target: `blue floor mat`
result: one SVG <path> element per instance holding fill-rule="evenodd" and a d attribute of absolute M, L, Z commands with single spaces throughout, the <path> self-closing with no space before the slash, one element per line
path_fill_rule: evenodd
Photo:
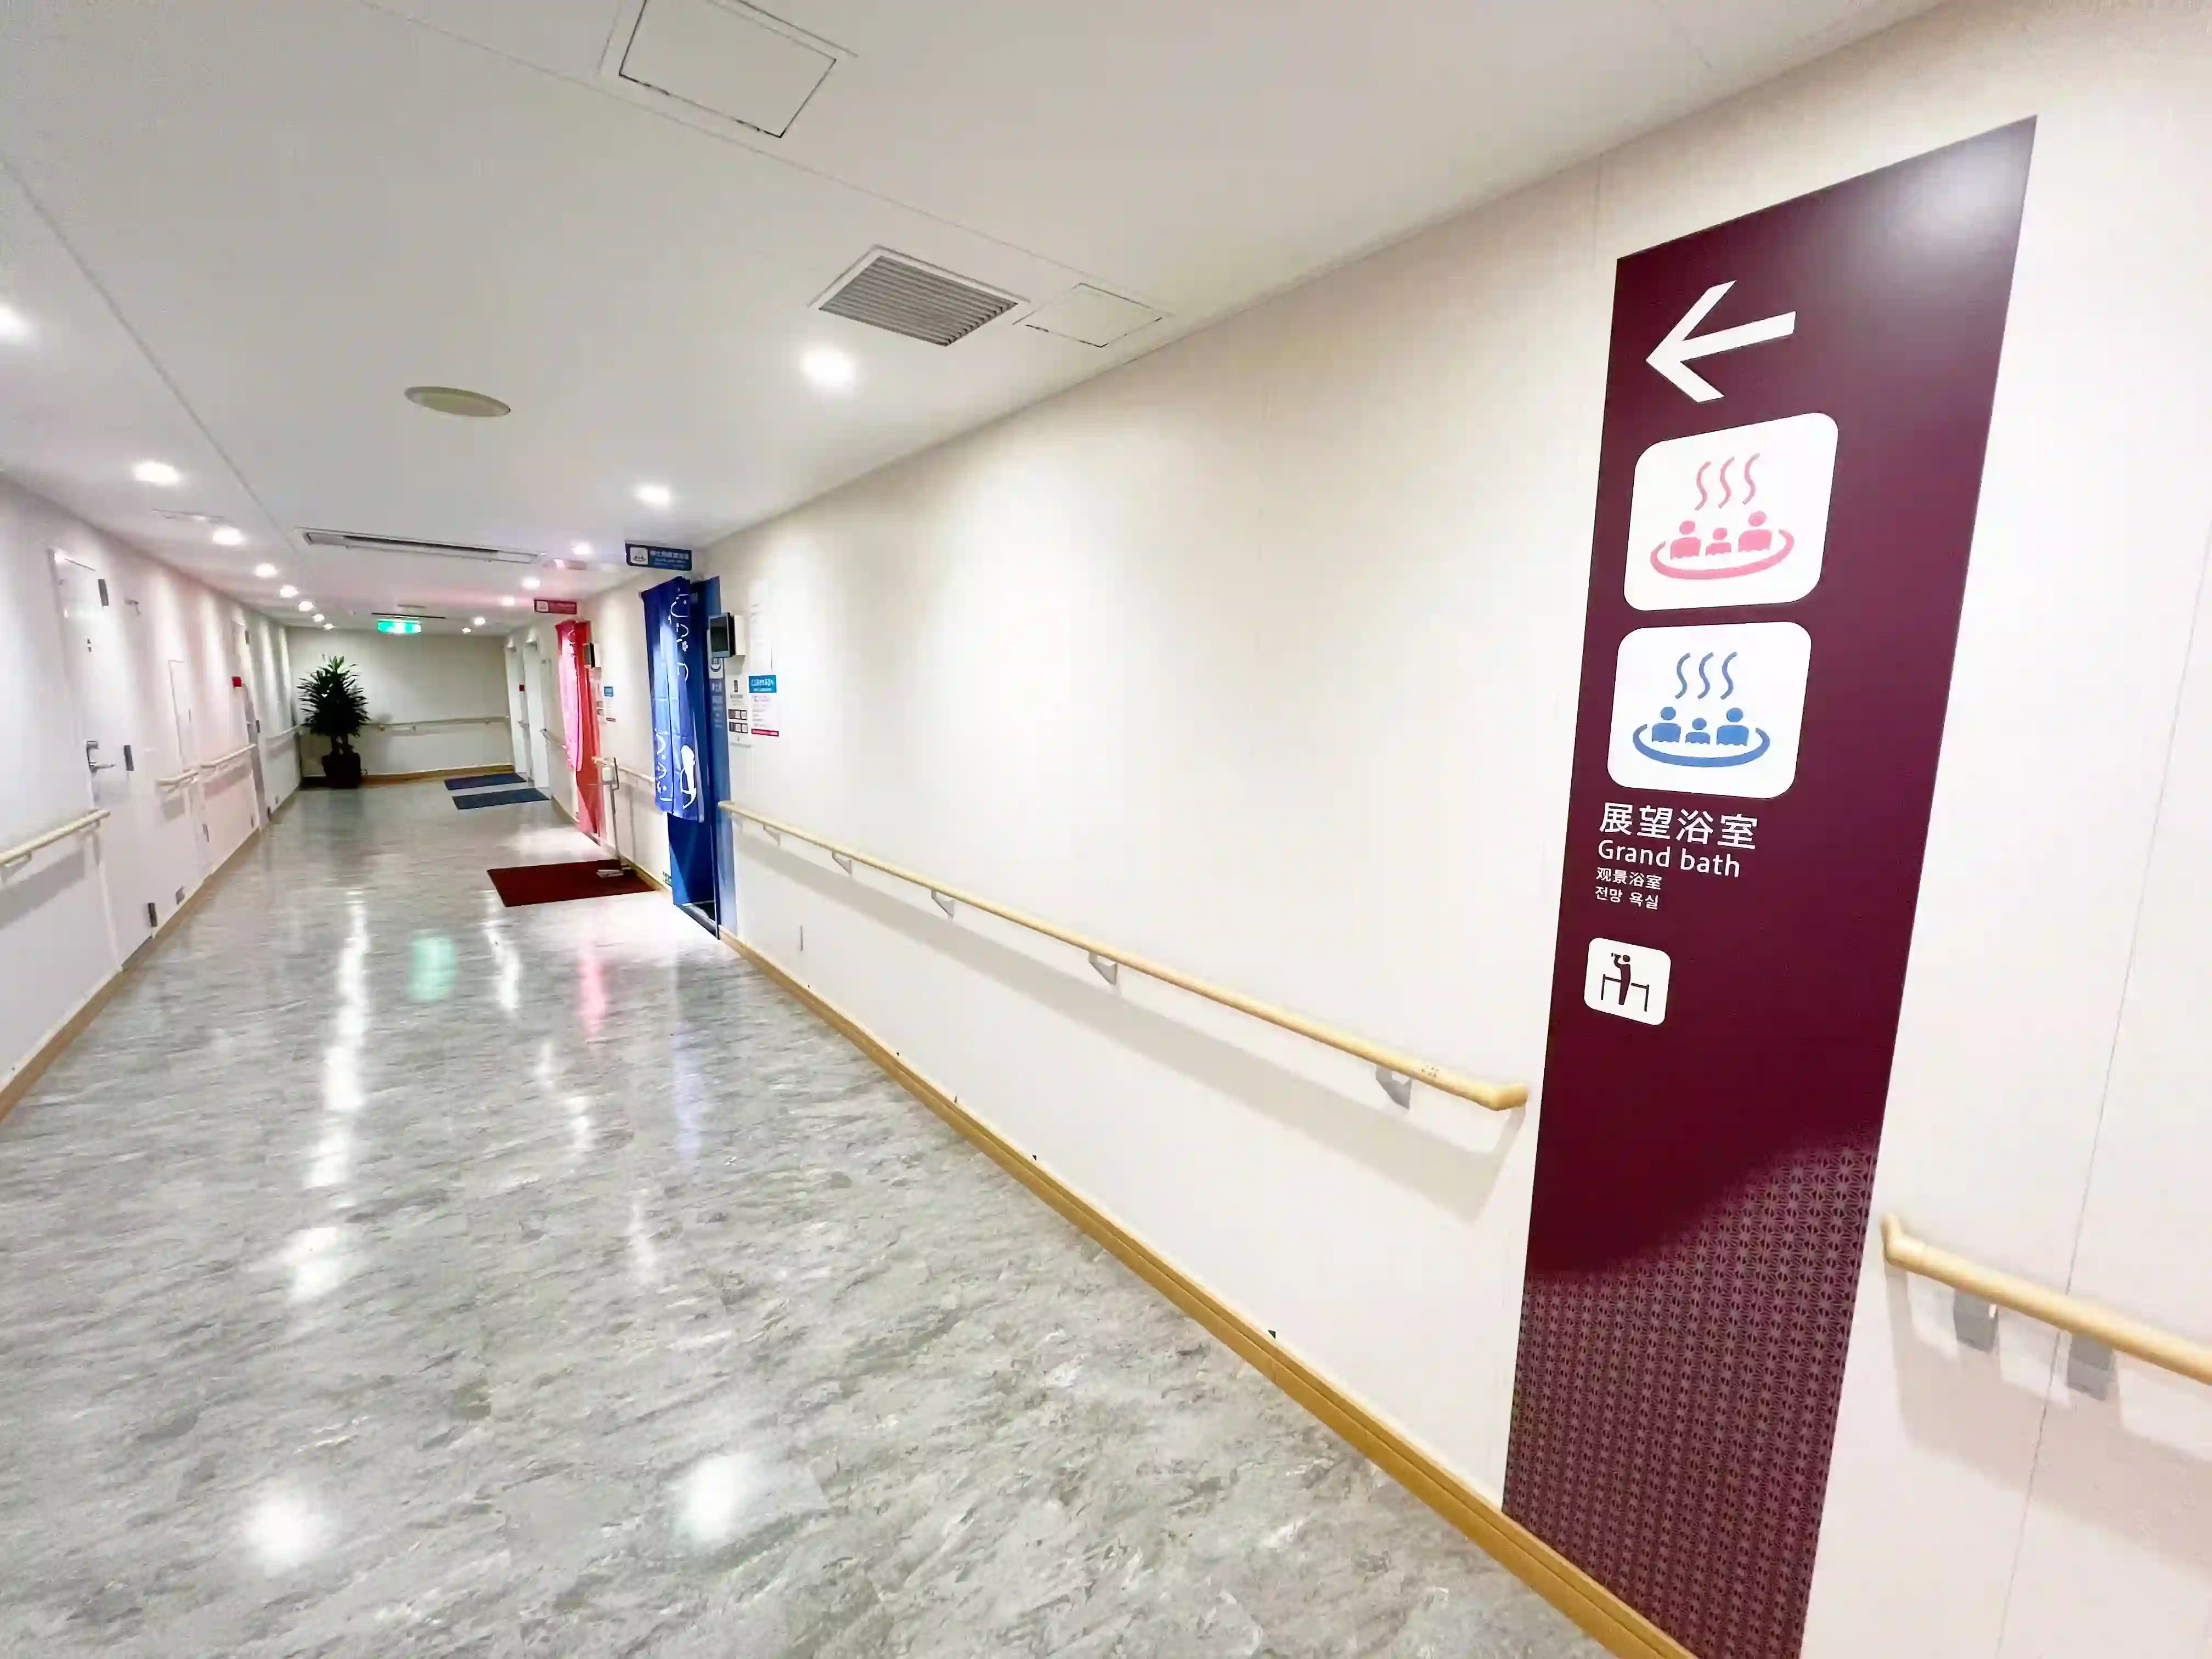
<path fill-rule="evenodd" d="M 527 781 L 515 773 L 510 770 L 482 775 L 449 778 L 445 781 L 445 786 L 450 793 L 492 786 L 522 786 Z"/>
<path fill-rule="evenodd" d="M 489 791 L 472 794 L 454 794 L 452 798 L 456 807 L 461 810 L 471 810 L 482 807 L 545 801 L 548 798 L 534 788 Z"/>

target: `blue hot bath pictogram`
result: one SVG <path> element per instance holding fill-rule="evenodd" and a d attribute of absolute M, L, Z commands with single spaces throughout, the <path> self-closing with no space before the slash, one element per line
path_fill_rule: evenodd
<path fill-rule="evenodd" d="M 1737 690 L 1733 670 L 1741 653 L 1731 651 L 1723 657 L 1717 651 L 1703 653 L 1692 670 L 1692 653 L 1683 653 L 1674 665 L 1676 698 L 1686 704 L 1691 696 L 1691 678 L 1694 672 L 1700 702 L 1717 694 L 1727 706 L 1716 721 L 1709 714 L 1690 714 L 1686 720 L 1675 702 L 1662 707 L 1657 720 L 1638 727 L 1631 736 L 1635 749 L 1648 758 L 1669 766 L 1709 769 L 1742 766 L 1759 760 L 1772 747 L 1769 732 L 1746 725 L 1744 708 L 1734 705 Z"/>
<path fill-rule="evenodd" d="M 1768 799 L 1787 791 L 1794 779 L 1810 650 L 1810 636 L 1796 623 L 1761 623 L 1638 629 L 1623 638 L 1616 668 L 1609 770 L 1626 787 Z"/>

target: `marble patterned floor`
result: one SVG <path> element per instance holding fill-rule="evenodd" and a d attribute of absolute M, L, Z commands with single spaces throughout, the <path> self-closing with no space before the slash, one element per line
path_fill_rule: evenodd
<path fill-rule="evenodd" d="M 301 797 L 0 1127 L 0 1649 L 7 1656 L 1412 1656 L 1588 1659 L 1600 1651 L 1531 1593 L 958 1139 L 817 1018 L 653 895 L 503 910 L 485 867 L 590 854 L 547 805 L 456 813 L 436 785 Z"/>

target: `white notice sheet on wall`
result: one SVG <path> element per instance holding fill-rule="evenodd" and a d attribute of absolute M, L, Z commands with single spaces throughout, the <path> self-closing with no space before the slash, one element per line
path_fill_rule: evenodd
<path fill-rule="evenodd" d="M 732 748 L 744 748 L 751 746 L 752 724 L 751 698 L 744 693 L 732 691 L 727 698 L 726 727 L 729 746 Z"/>
<path fill-rule="evenodd" d="M 750 704 L 750 736 L 756 738 L 775 738 L 780 737 L 778 677 L 771 672 L 748 675 L 748 699 Z"/>

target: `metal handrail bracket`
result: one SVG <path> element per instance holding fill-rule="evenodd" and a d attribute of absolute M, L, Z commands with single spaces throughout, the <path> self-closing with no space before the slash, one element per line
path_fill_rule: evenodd
<path fill-rule="evenodd" d="M 2192 1380 L 2212 1385 L 2212 1348 L 2084 1299 L 1984 1265 L 1929 1243 L 1912 1236 L 1897 1215 L 1884 1216 L 1881 1234 L 1885 1261 L 1903 1271 L 1950 1285 L 1959 1292 L 2021 1314 L 2069 1333 L 2087 1351 L 2069 1356 L 2069 1381 L 2079 1391 L 2101 1396 L 2111 1378 L 2111 1352 L 2120 1352 Z"/>
<path fill-rule="evenodd" d="M 1377 1081 L 1395 1103 L 1409 1107 L 1413 1082 L 1498 1112 L 1523 1107 L 1529 1093 L 1526 1085 L 1470 1078 L 1237 993 L 1023 912 L 1005 906 L 731 802 L 722 802 L 720 808 L 739 823 L 753 823 L 780 842 L 785 834 L 822 848 L 849 872 L 850 863 L 859 863 L 925 890 L 949 918 L 963 904 L 1079 949 L 1103 978 L 1118 986 L 1118 972 L 1123 967 L 1366 1061 L 1376 1069 Z"/>

